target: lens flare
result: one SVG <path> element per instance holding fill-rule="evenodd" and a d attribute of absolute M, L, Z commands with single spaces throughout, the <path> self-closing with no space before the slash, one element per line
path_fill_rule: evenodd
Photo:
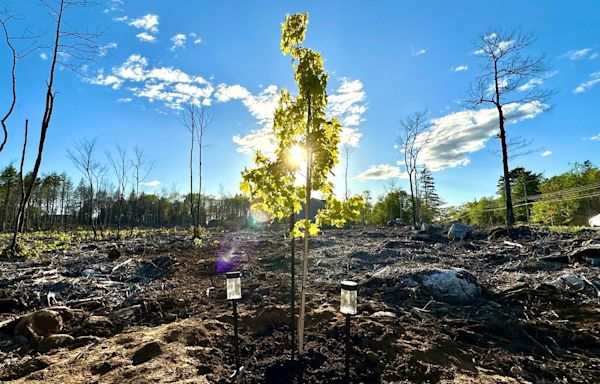
<path fill-rule="evenodd" d="M 298 144 L 294 144 L 290 149 L 288 153 L 288 159 L 291 165 L 297 168 L 298 167 L 302 165 L 306 162 L 306 152 L 304 148 L 300 145 Z"/>

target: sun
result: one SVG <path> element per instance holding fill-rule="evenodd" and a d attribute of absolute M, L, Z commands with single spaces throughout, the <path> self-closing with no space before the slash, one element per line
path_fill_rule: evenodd
<path fill-rule="evenodd" d="M 302 165 L 306 162 L 306 152 L 304 148 L 300 145 L 298 144 L 294 144 L 290 149 L 288 153 L 288 160 L 292 166 L 297 167 L 301 166 Z"/>

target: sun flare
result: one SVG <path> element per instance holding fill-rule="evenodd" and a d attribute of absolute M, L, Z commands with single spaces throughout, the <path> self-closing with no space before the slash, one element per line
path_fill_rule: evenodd
<path fill-rule="evenodd" d="M 298 144 L 294 144 L 290 149 L 288 154 L 290 163 L 295 167 L 299 167 L 300 166 L 306 162 L 306 152 L 304 148 L 300 145 Z"/>

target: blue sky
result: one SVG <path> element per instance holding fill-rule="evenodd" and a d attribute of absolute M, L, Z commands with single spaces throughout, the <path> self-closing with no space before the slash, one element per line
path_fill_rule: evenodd
<path fill-rule="evenodd" d="M 572 162 L 588 160 L 600 164 L 600 2 L 576 1 L 561 4 L 538 1 L 439 2 L 359 1 L 191 1 L 125 0 L 104 2 L 102 9 L 74 14 L 69 23 L 78 28 L 107 29 L 101 38 L 105 55 L 97 58 L 97 64 L 80 69 L 89 77 L 85 78 L 63 69 L 57 75 L 55 111 L 44 154 L 42 172 L 65 171 L 79 179 L 65 152 L 80 138 L 98 138 L 98 158 L 105 163 L 104 152 L 117 144 L 129 148 L 139 145 L 154 164 L 148 179 L 161 186 L 146 186 L 148 192 L 165 187 L 186 191 L 188 142 L 186 130 L 181 126 L 177 108 L 191 98 L 210 105 L 212 123 L 205 136 L 204 167 L 205 192 L 216 194 L 221 183 L 229 193 L 237 192 L 243 165 L 250 165 L 252 149 L 269 147 L 269 120 L 279 88 L 295 90 L 289 58 L 282 56 L 279 48 L 280 26 L 286 13 L 308 12 L 310 17 L 306 45 L 321 51 L 330 76 L 329 88 L 331 112 L 345 123 L 347 139 L 357 146 L 350 160 L 351 192 L 370 190 L 378 196 L 391 178 L 407 186 L 397 162 L 402 155 L 394 148 L 400 119 L 411 112 L 427 109 L 436 129 L 457 131 L 454 156 L 434 148 L 426 155 L 442 197 L 451 204 L 494 194 L 501 169 L 500 158 L 491 152 L 498 149 L 489 113 L 466 111 L 459 101 L 466 99 L 469 83 L 478 73 L 480 58 L 474 55 L 473 40 L 491 27 L 519 27 L 536 32 L 538 39 L 529 52 L 546 54 L 549 71 L 542 87 L 557 89 L 549 110 L 533 110 L 524 105 L 514 112 L 521 120 L 509 126 L 509 135 L 534 139 L 535 153 L 514 160 L 510 167 L 523 166 L 549 176 L 566 170 Z M 49 51 L 42 49 L 21 60 L 18 70 L 18 108 L 9 121 L 10 135 L 7 148 L 0 156 L 0 166 L 18 160 L 24 119 L 28 116 L 31 126 L 30 144 L 36 142 L 42 112 Z M 35 1 L 10 1 L 7 5 L 23 18 L 12 25 L 18 31 L 29 25 L 34 32 L 46 33 L 51 30 L 51 19 Z M 9 62 L 5 45 L 0 43 L 0 112 L 7 108 Z M 336 183 L 342 188 L 341 172 L 337 172 Z M 28 165 L 33 165 L 34 151 L 30 151 Z"/>

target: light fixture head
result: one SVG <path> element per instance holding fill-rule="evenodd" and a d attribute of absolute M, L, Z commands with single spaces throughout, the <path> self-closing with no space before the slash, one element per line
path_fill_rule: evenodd
<path fill-rule="evenodd" d="M 241 299 L 241 274 L 238 270 L 234 272 L 230 272 L 226 273 L 226 282 L 227 296 L 227 300 L 237 300 Z"/>
<path fill-rule="evenodd" d="M 348 315 L 355 315 L 357 312 L 357 296 L 358 284 L 353 281 L 341 281 L 341 294 L 340 309 L 341 313 Z"/>

